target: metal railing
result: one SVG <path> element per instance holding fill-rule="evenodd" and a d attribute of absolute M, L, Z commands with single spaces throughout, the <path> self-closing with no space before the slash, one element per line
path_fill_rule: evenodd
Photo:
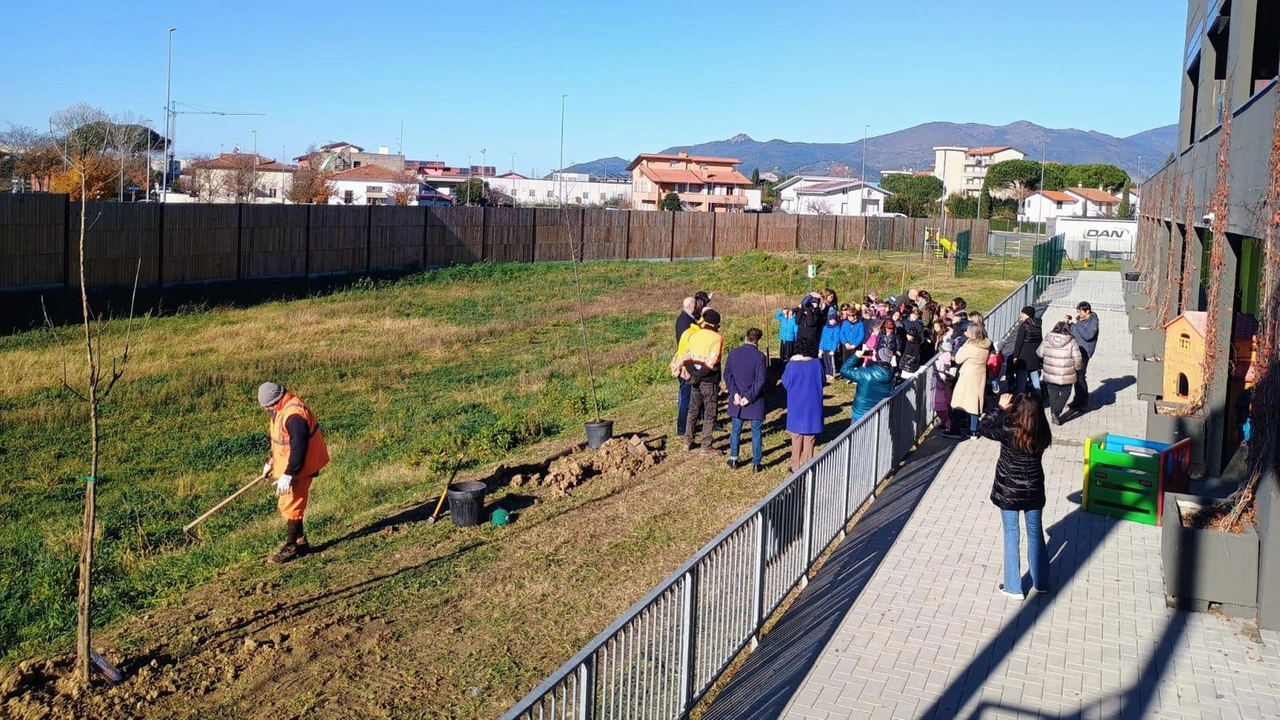
<path fill-rule="evenodd" d="M 805 577 L 810 568 L 930 426 L 935 418 L 928 396 L 931 372 L 919 372 L 896 388 L 892 394 L 823 449 L 816 456 L 689 559 L 503 716 L 504 720 L 578 720 L 648 718 L 681 718 L 708 690 L 735 657 L 754 640 L 766 620 Z M 987 326 L 1012 329 L 1021 309 L 1036 298 L 1034 277 L 1001 301 L 987 316 Z"/>

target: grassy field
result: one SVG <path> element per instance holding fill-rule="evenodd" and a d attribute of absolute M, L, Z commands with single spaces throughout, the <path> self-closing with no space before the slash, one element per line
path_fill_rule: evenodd
<path fill-rule="evenodd" d="M 203 622 L 195 609 L 229 598 L 263 611 L 229 619 L 227 626 L 257 633 L 292 615 L 273 608 L 286 598 L 311 612 L 361 620 L 407 616 L 446 635 L 389 675 L 404 682 L 428 680 L 456 701 L 447 717 L 485 716 L 532 685 L 780 479 L 782 467 L 758 479 L 729 474 L 721 466 L 683 459 L 666 463 L 659 481 L 629 485 L 603 483 L 530 507 L 512 528 L 458 531 L 447 525 L 428 526 L 404 510 L 434 499 L 442 486 L 427 462 L 433 450 L 460 436 L 468 439 L 469 476 L 486 477 L 498 463 L 536 462 L 579 441 L 591 402 L 569 264 L 484 264 L 429 272 L 386 283 L 363 282 L 328 296 L 156 318 L 134 327 L 134 361 L 104 411 L 94 618 L 122 653 L 158 642 L 156 633 Z M 665 368 L 673 344 L 672 325 L 681 298 L 699 288 L 714 292 L 730 345 L 808 288 L 804 266 L 818 264 L 814 288 L 828 286 L 850 300 L 865 288 L 890 293 L 906 285 L 927 288 L 940 300 L 962 294 L 972 307 L 989 308 L 1029 274 L 1029 261 L 975 259 L 964 279 L 951 278 L 951 266 L 901 254 L 750 255 L 705 262 L 586 264 L 580 269 L 601 409 L 624 430 L 668 434 L 674 390 Z M 87 470 L 87 416 L 81 404 L 62 390 L 59 346 L 47 330 L 0 338 L 6 381 L 0 389 L 0 665 L 67 648 L 72 635 L 82 476 Z M 265 491 L 229 508 L 202 527 L 199 539 L 185 538 L 180 527 L 256 473 L 266 453 L 265 415 L 253 402 L 256 385 L 267 378 L 283 383 L 309 401 L 325 429 L 334 461 L 318 483 L 308 515 L 308 536 L 332 549 L 282 570 L 259 565 L 282 532 L 272 496 Z M 171 658 L 195 657 L 210 634 L 165 639 Z M 470 701 L 459 689 L 473 686 L 500 687 L 503 692 Z M 418 648 L 420 639 L 400 626 L 391 642 Z M 526 632 L 539 639 L 536 653 L 511 637 Z M 106 344 L 119 343 L 124 325 L 111 326 Z M 324 677 L 298 695 L 320 693 Z M 73 344 L 75 329 L 60 331 Z"/>

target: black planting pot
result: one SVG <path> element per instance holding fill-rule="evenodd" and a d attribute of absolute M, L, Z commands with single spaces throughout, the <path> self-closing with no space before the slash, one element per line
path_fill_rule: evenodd
<path fill-rule="evenodd" d="M 599 421 L 585 423 L 588 448 L 597 449 L 613 436 L 613 421 L 609 420 L 601 420 Z"/>
<path fill-rule="evenodd" d="M 1186 527 L 1182 521 L 1179 503 L 1203 507 L 1224 504 L 1228 501 L 1166 491 L 1164 498 L 1163 520 L 1161 528 L 1161 549 L 1167 607 L 1200 612 L 1213 610 L 1237 617 L 1252 617 L 1256 614 L 1259 564 L 1259 538 L 1253 526 L 1246 526 L 1242 534 Z"/>
<path fill-rule="evenodd" d="M 1137 370 L 1137 392 L 1139 400 L 1146 401 L 1158 400 L 1161 396 L 1163 388 L 1163 361 L 1157 358 L 1139 359 Z"/>

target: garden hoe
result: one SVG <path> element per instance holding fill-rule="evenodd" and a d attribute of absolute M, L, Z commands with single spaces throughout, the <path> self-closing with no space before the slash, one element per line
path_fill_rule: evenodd
<path fill-rule="evenodd" d="M 456 466 L 452 472 L 447 482 L 445 483 L 433 513 L 428 519 L 428 524 L 435 524 L 437 520 L 442 507 L 446 498 L 449 486 L 452 484 L 458 471 Z"/>
<path fill-rule="evenodd" d="M 232 502 L 238 497 L 257 485 L 263 480 L 267 478 L 267 474 L 264 473 L 259 476 L 242 487 L 234 493 L 217 504 L 209 510 L 188 524 L 183 529 L 185 533 L 189 533 L 193 528 L 218 511 Z"/>

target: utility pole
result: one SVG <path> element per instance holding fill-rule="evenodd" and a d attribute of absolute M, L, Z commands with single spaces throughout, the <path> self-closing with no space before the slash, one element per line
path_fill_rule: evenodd
<path fill-rule="evenodd" d="M 468 208 L 470 205 L 470 191 L 472 183 L 471 182 L 472 177 L 471 168 L 471 156 L 469 153 L 468 158 L 468 170 L 466 183 L 465 200 L 465 204 Z"/>
<path fill-rule="evenodd" d="M 862 199 L 858 213 L 860 215 L 865 214 L 867 191 L 865 168 L 866 168 L 866 153 L 867 135 L 870 124 L 864 124 L 864 135 L 862 143 L 862 155 L 860 176 L 860 180 L 863 184 L 862 191 Z"/>
<path fill-rule="evenodd" d="M 514 174 L 515 172 L 515 160 L 517 153 L 514 152 L 510 153 L 511 157 L 511 161 L 510 172 Z"/>
<path fill-rule="evenodd" d="M 563 165 L 564 143 L 565 100 L 568 94 L 562 94 L 560 133 L 559 168 L 558 167 L 559 190 L 559 205 L 562 209 L 564 205 L 564 180 Z"/>
<path fill-rule="evenodd" d="M 1046 160 L 1046 156 L 1047 140 L 1042 140 L 1042 156 L 1040 184 L 1039 190 L 1041 194 L 1039 204 L 1040 211 L 1038 214 L 1040 218 L 1042 235 L 1047 237 L 1047 225 L 1044 224 L 1044 203 L 1045 199 L 1044 194 L 1044 180 Z"/>
<path fill-rule="evenodd" d="M 258 160 L 257 139 L 257 129 L 252 130 L 253 140 L 253 166 L 249 189 L 249 202 L 255 202 L 256 198 L 256 188 Z"/>
<path fill-rule="evenodd" d="M 165 112 L 165 143 L 163 163 L 161 201 L 167 203 L 168 178 L 170 166 L 169 156 L 170 152 L 171 118 L 171 80 L 172 58 L 172 40 L 176 27 L 168 27 L 168 51 Z"/>

